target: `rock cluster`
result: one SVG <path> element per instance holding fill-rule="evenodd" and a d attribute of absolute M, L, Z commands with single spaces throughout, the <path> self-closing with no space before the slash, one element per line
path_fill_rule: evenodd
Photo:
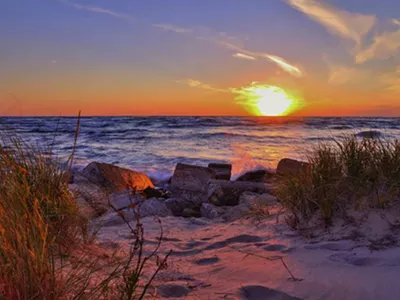
<path fill-rule="evenodd" d="M 178 163 L 169 184 L 166 188 L 157 188 L 146 174 L 103 163 L 93 162 L 80 172 L 75 171 L 70 184 L 70 190 L 74 194 L 81 211 L 88 219 L 99 218 L 103 220 L 103 225 L 116 225 L 124 222 L 120 215 L 123 215 L 128 222 L 138 217 L 154 216 L 199 217 L 210 219 L 234 220 L 243 217 L 256 205 L 268 205 L 278 202 L 274 195 L 274 184 L 275 172 L 264 170 L 252 171 L 242 175 L 235 181 L 231 180 L 232 165 L 228 164 L 210 164 L 206 167 Z M 306 163 L 285 159 L 278 164 L 277 173 L 281 176 L 292 175 L 308 167 Z"/>

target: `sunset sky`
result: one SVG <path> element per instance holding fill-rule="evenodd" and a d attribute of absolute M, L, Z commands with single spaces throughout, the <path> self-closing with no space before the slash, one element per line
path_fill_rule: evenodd
<path fill-rule="evenodd" d="M 242 115 L 251 114 L 245 107 L 241 91 L 255 82 L 260 85 L 279 87 L 294 98 L 298 104 L 291 113 L 295 115 L 368 115 L 400 116 L 400 0 L 142 0 L 5 0 L 0 3 L 0 115 L 76 115 L 80 109 L 84 115 Z"/>

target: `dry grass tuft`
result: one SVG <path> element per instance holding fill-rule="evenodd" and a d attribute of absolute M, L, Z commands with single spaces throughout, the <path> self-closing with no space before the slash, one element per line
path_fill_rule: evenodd
<path fill-rule="evenodd" d="M 312 216 L 319 213 L 327 226 L 331 225 L 332 219 L 335 215 L 344 212 L 348 209 L 384 208 L 389 206 L 400 197 L 400 141 L 396 140 L 389 141 L 381 139 L 359 139 L 354 136 L 346 136 L 332 144 L 321 144 L 314 148 L 306 158 L 311 165 L 309 169 L 305 170 L 294 176 L 288 176 L 280 179 L 277 190 L 277 195 L 283 206 L 291 212 L 288 222 L 293 227 L 297 227 L 300 223 L 309 221 Z"/>

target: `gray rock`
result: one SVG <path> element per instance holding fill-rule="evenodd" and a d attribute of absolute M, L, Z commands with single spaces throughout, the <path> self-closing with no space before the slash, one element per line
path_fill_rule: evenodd
<path fill-rule="evenodd" d="M 140 194 L 135 194 L 134 195 L 132 191 L 125 191 L 121 192 L 115 193 L 109 195 L 110 204 L 117 210 L 120 210 L 128 208 L 130 206 L 135 203 L 139 203 L 144 201 L 146 199 Z"/>
<path fill-rule="evenodd" d="M 255 171 L 250 171 L 240 176 L 236 179 L 236 181 L 240 181 L 259 182 L 268 182 L 272 180 L 270 179 L 273 179 L 275 175 L 274 173 L 268 170 L 253 170 Z"/>
<path fill-rule="evenodd" d="M 69 184 L 69 189 L 78 204 L 83 207 L 87 207 L 86 212 L 88 212 L 88 206 L 95 212 L 91 217 L 99 216 L 107 212 L 109 208 L 108 197 L 104 190 L 101 187 L 86 180 L 81 180 L 81 178 L 73 184 Z"/>
<path fill-rule="evenodd" d="M 265 183 L 237 181 L 233 182 L 232 181 L 216 180 L 210 180 L 208 190 L 207 201 L 217 206 L 233 206 L 238 204 L 240 195 L 245 192 L 270 193 L 272 192 L 272 187 Z"/>
<path fill-rule="evenodd" d="M 104 188 L 109 192 L 118 192 L 131 189 L 138 191 L 142 191 L 149 187 L 154 187 L 152 182 L 146 174 L 141 173 L 127 169 L 118 167 L 110 164 L 101 163 L 97 162 L 92 162 L 82 171 L 82 175 L 87 178 L 90 182 L 94 183 Z"/>
<path fill-rule="evenodd" d="M 243 204 L 247 206 L 248 208 L 252 208 L 255 206 L 266 206 L 278 203 L 277 198 L 271 195 L 266 193 L 262 194 L 260 194 L 249 192 L 245 192 L 243 193 L 242 193 L 239 199 L 239 204 Z"/>
<path fill-rule="evenodd" d="M 281 176 L 296 176 L 301 174 L 305 172 L 310 168 L 310 164 L 306 162 L 303 162 L 287 158 L 285 158 L 280 160 L 277 167 L 277 174 Z"/>
<path fill-rule="evenodd" d="M 226 212 L 222 215 L 222 219 L 225 221 L 230 222 L 240 219 L 247 216 L 249 214 L 250 208 L 245 204 L 239 204 L 239 205 L 231 207 L 227 207 L 227 208 Z"/>
<path fill-rule="evenodd" d="M 215 172 L 209 168 L 190 165 L 183 164 L 179 163 L 176 167 L 172 178 L 171 179 L 171 184 L 170 186 L 173 197 L 179 197 L 194 203 L 196 204 L 200 204 L 206 201 L 207 192 L 208 188 L 208 181 L 215 178 L 216 176 Z"/>
<path fill-rule="evenodd" d="M 155 216 L 164 217 L 173 215 L 172 212 L 167 206 L 164 200 L 153 198 L 152 199 L 148 199 L 138 205 L 138 209 L 140 216 L 140 217 Z"/>
<path fill-rule="evenodd" d="M 227 210 L 222 207 L 218 207 L 213 205 L 209 203 L 203 203 L 200 209 L 201 215 L 204 218 L 211 219 L 215 219 L 221 216 L 225 213 L 225 211 Z"/>
<path fill-rule="evenodd" d="M 182 198 L 169 198 L 164 201 L 166 205 L 172 212 L 174 216 L 182 216 L 184 209 L 196 207 L 194 203 Z"/>
<path fill-rule="evenodd" d="M 232 166 L 231 164 L 211 163 L 208 166 L 208 168 L 212 169 L 215 173 L 216 175 L 215 179 L 224 180 L 230 180 L 231 176 Z"/>
<path fill-rule="evenodd" d="M 185 208 L 182 212 L 182 216 L 186 218 L 188 218 L 192 217 L 197 218 L 201 217 L 201 214 L 199 209 L 193 208 Z"/>

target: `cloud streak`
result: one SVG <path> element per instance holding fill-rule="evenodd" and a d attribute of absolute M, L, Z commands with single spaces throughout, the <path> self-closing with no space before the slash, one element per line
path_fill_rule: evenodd
<path fill-rule="evenodd" d="M 310 18 L 323 26 L 331 33 L 346 39 L 353 40 L 358 45 L 360 45 L 362 39 L 372 28 L 376 22 L 376 17 L 373 15 L 367 15 L 356 13 L 352 13 L 342 10 L 336 8 L 320 1 L 310 0 L 283 0 L 294 8 L 302 12 Z"/>
<path fill-rule="evenodd" d="M 242 46 L 238 46 L 239 42 L 237 38 L 229 35 L 224 32 L 217 32 L 210 28 L 206 27 L 186 28 L 166 23 L 160 24 L 146 24 L 160 30 L 172 32 L 179 34 L 186 34 L 192 36 L 197 39 L 205 40 L 216 44 L 227 49 L 237 52 L 232 55 L 235 58 L 253 61 L 259 58 L 267 59 L 289 74 L 296 77 L 300 77 L 304 76 L 304 72 L 300 70 L 300 68 L 290 63 L 281 57 L 264 52 L 249 51 Z M 131 21 L 135 20 L 133 17 L 110 10 L 102 8 L 78 4 L 71 2 L 68 0 L 56 0 L 62 3 L 76 9 L 89 11 L 95 13 L 105 14 L 113 17 Z"/>
<path fill-rule="evenodd" d="M 233 57 L 246 60 L 254 60 L 252 61 L 256 60 L 256 58 L 252 56 L 246 54 L 240 53 L 236 53 L 231 56 Z"/>
<path fill-rule="evenodd" d="M 91 6 L 74 3 L 67 0 L 56 0 L 59 2 L 74 8 L 76 9 L 89 11 L 95 13 L 105 14 L 113 17 L 118 18 L 129 20 L 134 20 L 131 16 L 124 14 L 119 13 L 114 11 L 98 7 Z"/>
<path fill-rule="evenodd" d="M 184 28 L 180 27 L 170 24 L 152 24 L 152 26 L 165 31 L 171 31 L 173 32 L 182 34 L 187 33 L 191 33 L 192 31 L 192 29 Z"/>
<path fill-rule="evenodd" d="M 228 92 L 228 90 L 224 89 L 217 88 L 213 87 L 210 85 L 197 80 L 191 79 L 186 79 L 182 80 L 178 80 L 175 82 L 185 84 L 190 87 L 193 88 L 199 88 L 216 92 Z"/>

